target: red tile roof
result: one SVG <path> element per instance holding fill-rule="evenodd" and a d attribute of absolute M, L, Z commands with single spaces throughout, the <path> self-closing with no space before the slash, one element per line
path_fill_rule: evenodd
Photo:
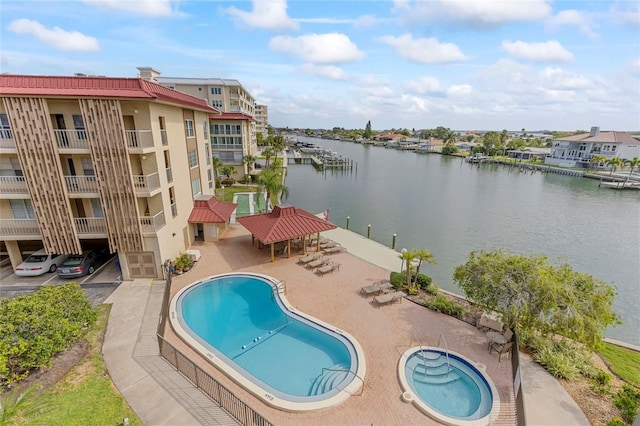
<path fill-rule="evenodd" d="M 219 114 L 211 114 L 210 113 L 209 118 L 213 119 L 222 120 L 243 120 L 254 121 L 253 117 L 243 113 L 238 113 L 222 112 Z"/>
<path fill-rule="evenodd" d="M 83 76 L 47 76 L 0 74 L 0 95 L 66 97 L 93 97 L 126 98 L 157 100 L 177 104 L 211 112 L 216 112 L 217 110 L 209 106 L 205 100 L 167 88 L 159 84 L 138 78 L 87 77 Z"/>
<path fill-rule="evenodd" d="M 223 223 L 227 222 L 236 208 L 238 204 L 223 202 L 216 199 L 214 195 L 207 199 L 196 199 L 191 213 L 188 219 L 188 223 Z"/>
<path fill-rule="evenodd" d="M 558 141 L 583 142 L 608 143 L 618 143 L 627 144 L 631 143 L 634 144 L 638 143 L 637 134 L 635 138 L 630 132 L 610 131 L 600 131 L 593 136 L 589 133 L 584 133 L 562 137 L 554 139 Z"/>
<path fill-rule="evenodd" d="M 275 206 L 272 211 L 273 212 L 237 218 L 237 221 L 240 223 L 264 244 L 268 244 L 329 230 L 337 228 L 337 226 L 306 211 L 295 207 L 285 207 Z"/>

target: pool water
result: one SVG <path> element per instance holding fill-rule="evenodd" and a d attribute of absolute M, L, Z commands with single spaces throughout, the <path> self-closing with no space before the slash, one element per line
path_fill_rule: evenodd
<path fill-rule="evenodd" d="M 498 417 L 491 412 L 500 405 L 494 403 L 497 393 L 487 377 L 462 356 L 452 352 L 447 352 L 434 348 L 415 348 L 405 352 L 403 364 L 400 368 L 407 388 L 419 398 L 418 406 L 431 416 L 447 424 L 463 424 L 468 421 L 472 424 L 489 424 L 492 417 Z"/>
<path fill-rule="evenodd" d="M 197 342 L 247 379 L 271 395 L 283 399 L 293 401 L 318 400 L 337 394 L 354 380 L 359 364 L 355 348 L 349 339 L 331 329 L 292 312 L 283 304 L 275 287 L 269 280 L 252 274 L 230 274 L 203 281 L 192 286 L 177 296 L 176 309 L 178 322 Z"/>

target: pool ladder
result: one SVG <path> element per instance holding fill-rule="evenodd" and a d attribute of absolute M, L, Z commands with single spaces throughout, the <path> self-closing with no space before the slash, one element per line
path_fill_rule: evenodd
<path fill-rule="evenodd" d="M 445 347 L 445 351 L 447 362 L 447 374 L 450 370 L 450 366 L 449 353 L 447 342 L 443 334 L 441 333 L 439 337 L 438 344 L 437 346 L 440 347 L 441 340 L 443 342 L 444 342 Z"/>

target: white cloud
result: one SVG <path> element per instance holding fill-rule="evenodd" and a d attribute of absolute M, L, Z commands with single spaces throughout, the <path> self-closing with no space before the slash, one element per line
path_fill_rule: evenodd
<path fill-rule="evenodd" d="M 158 17 L 166 17 L 175 14 L 175 12 L 172 7 L 171 0 L 83 0 L 83 2 L 92 5 L 137 13 L 143 15 Z"/>
<path fill-rule="evenodd" d="M 452 43 L 441 43 L 435 38 L 423 38 L 413 39 L 412 34 L 405 34 L 399 37 L 391 36 L 384 36 L 377 39 L 395 48 L 396 52 L 408 60 L 414 62 L 428 64 L 446 63 L 464 61 L 467 59 L 457 46 Z"/>
<path fill-rule="evenodd" d="M 422 95 L 426 94 L 431 95 L 442 95 L 445 91 L 443 87 L 437 78 L 432 76 L 423 76 L 416 79 L 406 82 L 404 86 L 405 91 L 413 94 Z"/>
<path fill-rule="evenodd" d="M 547 87 L 559 90 L 579 90 L 586 89 L 593 86 L 592 81 L 588 78 L 586 76 L 563 70 L 559 68 L 552 68 L 548 67 L 540 72 L 540 82 Z"/>
<path fill-rule="evenodd" d="M 473 91 L 473 90 L 472 86 L 462 84 L 464 85 L 454 85 L 450 86 L 447 92 L 449 96 L 465 96 L 470 95 Z"/>
<path fill-rule="evenodd" d="M 591 15 L 583 11 L 573 10 L 563 10 L 556 15 L 550 18 L 547 22 L 547 26 L 555 30 L 565 26 L 575 26 L 584 34 L 593 40 L 598 39 L 598 34 L 592 29 L 596 26 L 592 21 Z"/>
<path fill-rule="evenodd" d="M 631 2 L 618 2 L 613 6 L 611 7 L 610 12 L 612 16 L 615 23 L 620 23 L 636 27 L 640 27 L 640 3 L 636 1 Z"/>
<path fill-rule="evenodd" d="M 449 0 L 433 1 L 411 0 L 396 0 L 394 9 L 406 21 L 414 24 L 426 21 L 431 22 L 459 24 L 477 27 L 489 27 L 496 26 L 511 22 L 536 21 L 546 18 L 551 12 L 550 2 L 546 0 L 529 0 L 525 2 L 517 1 L 493 0 Z"/>
<path fill-rule="evenodd" d="M 87 36 L 77 31 L 66 31 L 56 27 L 49 29 L 36 21 L 25 19 L 18 19 L 10 23 L 7 29 L 18 34 L 29 34 L 46 44 L 57 49 L 65 51 L 97 51 L 101 49 L 96 38 Z"/>
<path fill-rule="evenodd" d="M 224 10 L 226 13 L 233 16 L 240 22 L 250 27 L 268 30 L 279 31 L 297 30 L 300 25 L 287 15 L 287 4 L 286 0 L 252 0 L 253 9 L 249 12 L 241 10 L 235 7 L 230 7 Z"/>
<path fill-rule="evenodd" d="M 513 57 L 539 63 L 558 62 L 569 62 L 574 60 L 573 54 L 566 50 L 558 41 L 554 40 L 539 43 L 518 41 L 513 42 L 509 40 L 506 40 L 501 43 L 504 50 Z"/>
<path fill-rule="evenodd" d="M 303 64 L 300 68 L 301 71 L 306 74 L 311 75 L 327 78 L 334 80 L 346 80 L 347 76 L 345 72 L 340 68 L 336 66 L 330 65 L 318 65 L 307 63 L 309 64 Z"/>
<path fill-rule="evenodd" d="M 356 19 L 353 23 L 354 28 L 363 29 L 371 28 L 388 23 L 392 20 L 388 18 L 381 18 L 374 15 L 362 15 Z"/>
<path fill-rule="evenodd" d="M 308 34 L 297 37 L 279 36 L 272 38 L 269 43 L 269 48 L 273 51 L 297 57 L 305 62 L 314 63 L 338 63 L 351 62 L 363 59 L 365 55 L 346 35 L 338 33 L 328 33 L 326 34 Z"/>

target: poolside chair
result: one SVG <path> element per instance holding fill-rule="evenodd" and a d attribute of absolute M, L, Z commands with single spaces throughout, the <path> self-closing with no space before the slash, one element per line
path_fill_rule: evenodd
<path fill-rule="evenodd" d="M 316 259 L 306 264 L 305 267 L 308 269 L 313 269 L 325 265 L 328 261 L 321 256 Z"/>
<path fill-rule="evenodd" d="M 312 261 L 317 260 L 321 255 L 317 253 L 313 254 L 307 254 L 307 255 L 300 258 L 297 263 L 302 264 L 307 264 Z"/>
<path fill-rule="evenodd" d="M 513 345 L 514 342 L 510 341 L 504 344 L 492 343 L 490 347 L 489 353 L 491 353 L 494 349 L 498 354 L 499 358 L 499 362 L 501 362 L 501 358 L 502 354 L 508 353 L 510 357 L 510 355 L 511 349 Z"/>
<path fill-rule="evenodd" d="M 370 295 L 378 295 L 393 287 L 389 281 L 379 281 L 370 286 L 362 287 L 360 293 L 361 293 L 368 297 Z"/>
<path fill-rule="evenodd" d="M 326 249 L 334 247 L 338 245 L 339 244 L 333 241 L 327 241 L 329 242 L 321 243 L 320 246 L 322 249 Z"/>
<path fill-rule="evenodd" d="M 336 246 L 325 249 L 322 251 L 326 254 L 332 254 L 342 252 L 346 252 L 347 250 L 343 247 L 339 245 L 336 245 Z"/>
<path fill-rule="evenodd" d="M 323 276 L 328 273 L 332 273 L 334 271 L 339 269 L 340 265 L 341 264 L 333 262 L 328 264 L 317 269 L 316 272 L 318 275 Z"/>
<path fill-rule="evenodd" d="M 397 302 L 401 302 L 404 295 L 404 292 L 395 292 L 393 293 L 389 293 L 381 295 L 374 297 L 371 303 L 375 306 L 379 307 L 383 305 L 390 304 Z"/>

